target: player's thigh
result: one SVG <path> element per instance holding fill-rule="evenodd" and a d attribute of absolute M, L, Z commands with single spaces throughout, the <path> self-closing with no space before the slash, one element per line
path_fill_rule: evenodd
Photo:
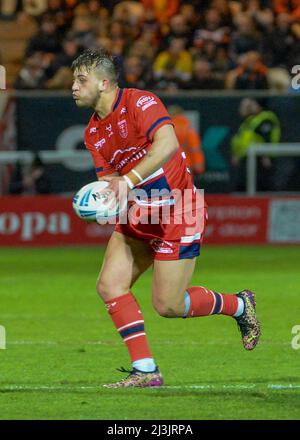
<path fill-rule="evenodd" d="M 196 260 L 196 256 L 195 258 L 169 261 L 154 260 L 153 271 L 153 279 L 152 298 L 154 307 L 160 315 L 172 317 L 178 316 L 184 312 L 184 295 L 185 291 L 188 287 L 194 271 Z"/>
<path fill-rule="evenodd" d="M 106 301 L 127 293 L 138 278 L 153 262 L 152 256 L 147 244 L 142 241 L 129 237 L 115 231 L 110 238 L 105 254 L 102 266 L 97 281 L 97 290 L 100 296 Z"/>

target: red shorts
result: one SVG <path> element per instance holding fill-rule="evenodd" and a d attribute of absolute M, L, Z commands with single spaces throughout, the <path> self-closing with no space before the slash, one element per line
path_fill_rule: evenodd
<path fill-rule="evenodd" d="M 140 207 L 135 204 L 131 206 L 135 209 L 135 213 L 126 214 L 126 222 L 119 221 L 116 225 L 115 231 L 139 240 L 143 241 L 149 245 L 149 250 L 152 254 L 154 259 L 159 260 L 171 260 L 190 259 L 196 257 L 200 254 L 200 249 L 203 238 L 207 220 L 207 214 L 206 209 L 203 205 L 201 209 L 191 211 L 189 216 L 186 211 L 175 212 L 174 207 L 169 207 L 168 213 L 164 212 L 161 207 L 156 209 L 151 215 L 151 222 L 150 219 L 149 208 Z M 136 222 L 137 217 L 141 220 L 143 217 L 143 221 Z"/>

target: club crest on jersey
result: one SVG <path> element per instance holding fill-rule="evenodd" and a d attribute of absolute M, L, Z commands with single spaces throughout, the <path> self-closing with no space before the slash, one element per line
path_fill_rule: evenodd
<path fill-rule="evenodd" d="M 136 104 L 138 108 L 142 107 L 142 111 L 144 111 L 151 106 L 155 104 L 157 104 L 157 102 L 153 96 L 149 96 L 143 95 L 145 96 L 140 97 Z"/>
<path fill-rule="evenodd" d="M 126 138 L 128 136 L 128 132 L 127 123 L 125 119 L 124 119 L 120 121 L 119 120 L 118 124 L 120 136 L 123 138 Z"/>

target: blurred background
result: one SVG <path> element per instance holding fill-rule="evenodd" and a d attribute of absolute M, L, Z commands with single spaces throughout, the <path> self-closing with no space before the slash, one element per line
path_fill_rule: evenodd
<path fill-rule="evenodd" d="M 0 117 L 0 244 L 57 244 L 57 238 L 63 244 L 105 242 L 111 229 L 83 223 L 73 215 L 70 200 L 74 193 L 83 185 L 95 180 L 93 165 L 83 143 L 83 132 L 92 112 L 76 108 L 71 96 L 72 72 L 69 66 L 83 49 L 104 47 L 116 57 L 120 72 L 119 87 L 133 87 L 152 90 L 160 96 L 171 114 L 180 143 L 187 153 L 187 159 L 197 187 L 205 190 L 209 205 L 210 220 L 206 241 L 214 243 L 300 243 L 300 126 L 298 119 L 300 104 L 300 4 L 299 0 L 200 0 L 196 1 L 162 0 L 120 1 L 78 0 L 0 0 Z"/>

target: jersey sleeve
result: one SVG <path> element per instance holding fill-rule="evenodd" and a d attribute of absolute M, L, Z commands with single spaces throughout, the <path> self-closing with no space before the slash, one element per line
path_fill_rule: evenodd
<path fill-rule="evenodd" d="M 154 94 L 147 91 L 137 90 L 132 94 L 131 101 L 131 105 L 132 105 L 134 122 L 137 128 L 139 133 L 145 136 L 147 140 L 152 141 L 155 133 L 158 129 L 165 125 L 170 124 L 174 126 L 170 116 L 161 100 Z"/>
<path fill-rule="evenodd" d="M 87 135 L 85 131 L 85 135 L 84 142 L 87 149 L 90 153 L 92 157 L 94 164 L 97 177 L 101 177 L 105 175 L 110 174 L 116 171 L 105 159 L 99 151 L 89 142 Z"/>

